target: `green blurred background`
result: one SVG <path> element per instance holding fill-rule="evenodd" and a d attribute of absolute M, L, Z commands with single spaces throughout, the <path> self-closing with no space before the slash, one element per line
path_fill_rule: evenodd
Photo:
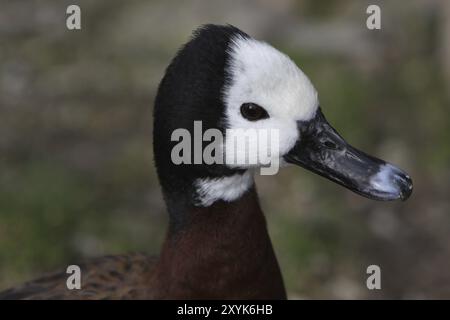
<path fill-rule="evenodd" d="M 192 30 L 203 23 L 230 23 L 286 52 L 309 76 L 317 88 L 322 107 L 330 122 L 355 146 L 400 166 L 411 174 L 416 187 L 412 196 L 406 203 L 384 203 L 367 200 L 300 168 L 287 168 L 275 177 L 258 177 L 258 188 L 290 298 L 450 298 L 450 95 L 450 1 L 305 1 L 283 0 L 247 1 L 62 1 L 0 0 L 0 289 L 28 280 L 46 271 L 64 270 L 67 265 L 95 256 L 133 251 L 158 253 L 167 225 L 167 218 L 152 159 L 152 109 L 156 88 L 166 66 L 180 45 L 186 42 Z M 82 31 L 68 31 L 65 26 L 66 9 L 69 4 L 79 4 L 82 11 Z M 366 267 L 371 264 L 380 265 L 382 272 L 382 290 L 369 291 L 366 287 Z M 369 4 L 379 4 L 382 11 L 382 30 L 366 29 L 366 9 Z"/>

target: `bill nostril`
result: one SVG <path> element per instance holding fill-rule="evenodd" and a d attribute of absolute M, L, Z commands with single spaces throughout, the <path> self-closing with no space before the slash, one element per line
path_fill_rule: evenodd
<path fill-rule="evenodd" d="M 327 148 L 335 150 L 336 148 L 337 150 L 337 145 L 333 142 L 328 140 L 323 143 Z"/>

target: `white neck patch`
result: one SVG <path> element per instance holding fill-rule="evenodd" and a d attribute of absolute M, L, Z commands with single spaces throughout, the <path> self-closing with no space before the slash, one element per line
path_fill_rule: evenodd
<path fill-rule="evenodd" d="M 236 200 L 244 194 L 254 182 L 253 177 L 250 171 L 247 171 L 243 174 L 236 174 L 231 176 L 218 178 L 212 178 L 198 179 L 193 183 L 196 190 L 198 203 L 201 206 L 207 207 L 219 200 L 223 200 L 229 202 Z"/>

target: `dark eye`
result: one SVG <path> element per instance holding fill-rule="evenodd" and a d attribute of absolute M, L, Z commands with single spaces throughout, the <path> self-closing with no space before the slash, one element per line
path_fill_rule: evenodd
<path fill-rule="evenodd" d="M 240 109 L 243 116 L 245 118 L 250 121 L 255 121 L 267 118 L 269 118 L 269 116 L 265 109 L 254 103 L 246 103 L 242 104 Z"/>

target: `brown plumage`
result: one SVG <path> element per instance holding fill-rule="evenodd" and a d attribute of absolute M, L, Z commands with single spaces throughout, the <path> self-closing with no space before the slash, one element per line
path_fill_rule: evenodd
<path fill-rule="evenodd" d="M 284 299 L 286 295 L 280 271 L 267 230 L 265 219 L 259 205 L 255 189 L 253 187 L 239 199 L 230 203 L 219 201 L 208 207 L 197 207 L 193 209 L 191 219 L 186 228 L 174 234 L 170 234 L 165 243 L 152 279 L 151 298 L 181 298 L 218 299 L 222 298 L 233 299 Z"/>
<path fill-rule="evenodd" d="M 254 187 L 237 201 L 230 203 L 219 201 L 209 207 L 192 207 L 192 218 L 185 228 L 176 232 L 169 232 L 159 259 L 140 254 L 131 254 L 98 258 L 81 265 L 81 290 L 69 290 L 66 286 L 67 274 L 63 271 L 51 274 L 27 283 L 22 286 L 0 293 L 0 299 L 218 299 L 222 298 L 233 299 L 282 299 L 286 297 L 279 267 L 267 231 L 265 219 L 259 206 Z"/>
<path fill-rule="evenodd" d="M 59 272 L 51 273 L 40 278 L 29 282 L 19 287 L 10 289 L 0 293 L 0 299 L 38 299 L 36 300 L 48 299 L 135 299 L 142 295 L 142 277 L 149 273 L 151 273 L 155 266 L 156 259 L 148 257 L 142 254 L 127 254 L 129 255 L 108 256 L 94 259 L 80 265 L 81 273 L 81 290 L 69 290 L 66 285 L 66 281 L 70 274 L 65 274 L 65 268 Z"/>

